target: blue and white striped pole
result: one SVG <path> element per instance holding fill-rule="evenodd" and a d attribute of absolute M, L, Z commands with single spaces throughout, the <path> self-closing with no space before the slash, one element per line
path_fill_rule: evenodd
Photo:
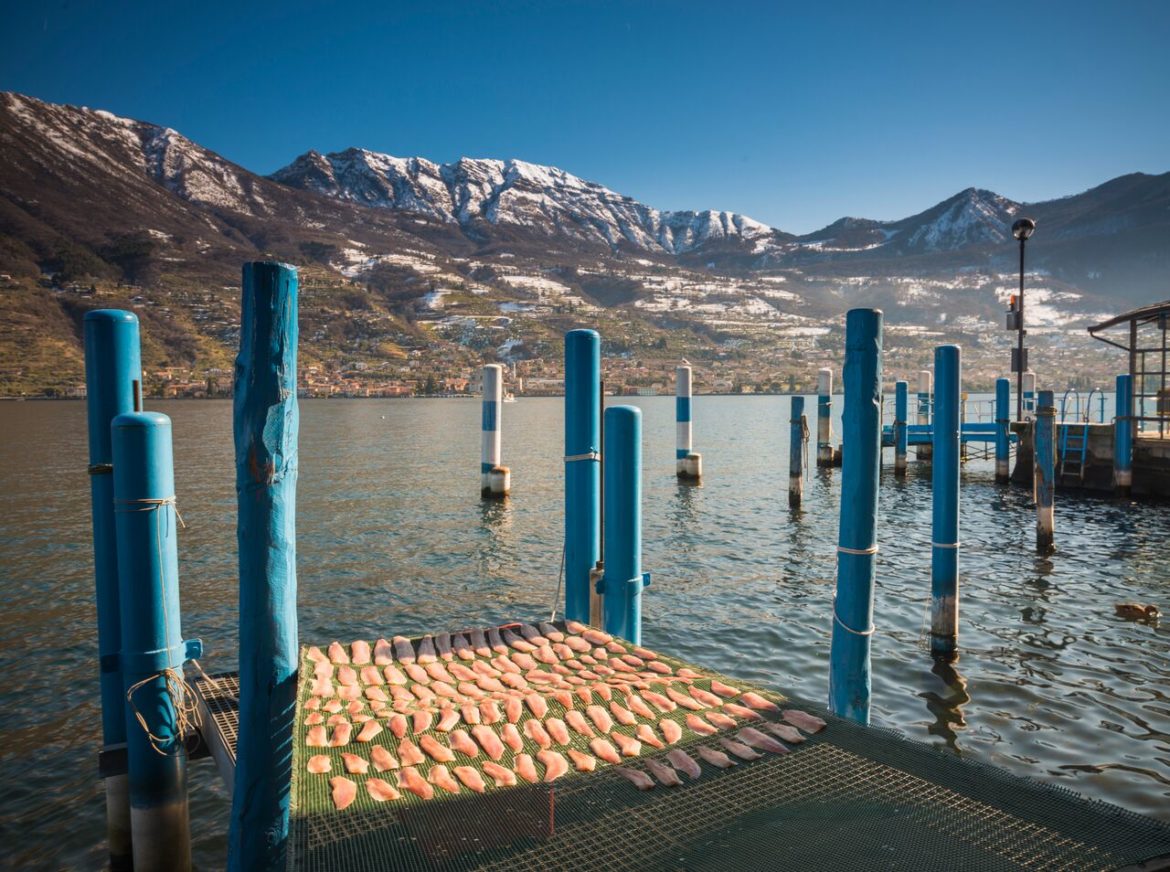
<path fill-rule="evenodd" d="M 90 485 L 93 534 L 102 736 L 104 748 L 126 742 L 124 687 L 118 660 L 121 643 L 119 592 L 111 435 L 111 421 L 120 414 L 136 411 L 135 402 L 140 395 L 141 375 L 139 323 L 134 313 L 117 310 L 91 310 L 84 315 L 84 328 Z M 123 773 L 104 776 L 107 814 L 107 840 L 111 872 L 132 869 L 131 826 L 127 776 Z"/>
<path fill-rule="evenodd" d="M 201 654 L 198 641 L 186 642 L 182 638 L 178 578 L 177 539 L 178 516 L 175 505 L 171 421 L 160 413 L 130 412 L 115 417 L 111 426 L 122 640 L 119 658 L 124 683 L 127 761 L 134 872 L 184 872 L 191 868 L 190 836 L 184 720 L 179 716 L 188 703 L 182 669 L 184 662 Z"/>
<path fill-rule="evenodd" d="M 804 413 L 804 397 L 795 396 L 791 398 L 790 421 L 790 452 L 789 505 L 793 508 L 799 507 L 802 501 L 803 485 L 803 453 L 807 423 Z"/>
<path fill-rule="evenodd" d="M 1022 384 L 1023 382 L 1023 398 L 1024 420 L 1031 420 L 1034 416 L 1036 408 L 1036 383 L 1037 381 L 1035 372 L 1028 370 L 1023 373 Z"/>
<path fill-rule="evenodd" d="M 1010 449 L 1009 430 L 1011 414 L 1011 393 L 1010 380 L 1006 378 L 998 378 L 996 382 L 995 401 L 995 420 L 996 430 L 995 445 L 996 479 L 997 483 L 1008 483 L 1010 479 Z"/>
<path fill-rule="evenodd" d="M 641 567 L 641 505 L 642 487 L 641 410 L 632 406 L 615 406 L 606 409 L 604 416 L 606 457 L 604 466 L 605 544 L 603 621 L 605 631 L 641 645 L 641 589 L 649 582 L 648 574 L 643 574 Z"/>
<path fill-rule="evenodd" d="M 893 432 L 895 448 L 895 460 L 894 469 L 896 477 L 904 477 L 907 471 L 908 463 L 907 459 L 908 447 L 908 383 L 902 379 L 895 383 L 895 419 L 893 423 Z"/>
<path fill-rule="evenodd" d="M 590 623 L 591 573 L 600 557 L 601 415 L 600 409 L 601 387 L 600 336 L 595 330 L 577 329 L 565 334 L 565 614 L 568 620 Z"/>
<path fill-rule="evenodd" d="M 817 384 L 818 400 L 817 461 L 818 467 L 831 467 L 833 463 L 833 455 L 831 417 L 831 409 L 833 386 L 833 371 L 829 368 L 821 368 L 818 372 Z"/>
<path fill-rule="evenodd" d="M 296 268 L 280 263 L 256 262 L 243 266 L 240 347 L 236 360 L 233 405 L 239 564 L 239 730 L 229 838 L 228 869 L 237 872 L 272 872 L 284 869 L 289 825 L 290 770 L 299 650 L 298 644 L 295 517 L 298 464 L 299 407 L 297 402 L 298 280 Z"/>
<path fill-rule="evenodd" d="M 833 605 L 829 700 L 832 712 L 864 724 L 869 722 L 871 680 L 870 665 L 870 644 L 873 631 L 873 596 L 875 571 L 878 486 L 880 469 L 882 389 L 882 311 L 871 309 L 851 309 L 846 316 L 846 352 L 843 376 L 845 390 L 843 424 L 844 443 L 836 593 Z"/>
<path fill-rule="evenodd" d="M 1133 412 L 1132 377 L 1127 373 L 1116 376 L 1116 409 L 1114 429 L 1114 485 L 1117 495 L 1128 496 L 1132 486 L 1132 460 L 1134 427 Z"/>
<path fill-rule="evenodd" d="M 692 370 L 689 365 L 676 366 L 676 474 L 680 480 L 690 482 L 699 482 L 702 474 L 701 454 L 692 452 Z"/>
<path fill-rule="evenodd" d="M 501 465 L 501 418 L 503 394 L 503 367 L 498 364 L 488 364 L 483 369 L 482 443 L 481 460 L 481 495 L 485 498 L 500 499 L 508 496 L 510 489 L 510 469 Z"/>
<path fill-rule="evenodd" d="M 1038 553 L 1049 554 L 1054 548 L 1054 505 L 1056 440 L 1054 391 L 1044 390 L 1039 392 L 1038 406 L 1036 410 L 1035 429 L 1035 496 L 1037 509 L 1036 536 Z"/>
<path fill-rule="evenodd" d="M 932 432 L 932 613 L 931 651 L 934 656 L 951 657 L 956 650 L 958 627 L 960 454 L 961 430 L 960 401 L 961 369 L 960 348 L 955 345 L 945 345 L 935 349 L 934 421 Z"/>
<path fill-rule="evenodd" d="M 918 377 L 917 406 L 917 423 L 922 426 L 931 424 L 932 400 L 932 385 L 933 377 L 930 370 L 921 370 Z M 916 450 L 916 456 L 918 460 L 930 460 L 932 455 L 932 444 L 919 444 Z"/>

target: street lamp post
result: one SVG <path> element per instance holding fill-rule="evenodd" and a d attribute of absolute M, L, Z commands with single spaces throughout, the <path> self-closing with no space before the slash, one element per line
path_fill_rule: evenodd
<path fill-rule="evenodd" d="M 1020 261 L 1020 280 L 1018 304 L 1015 310 L 1018 342 L 1014 364 L 1017 377 L 1017 421 L 1023 421 L 1023 375 L 1027 368 L 1024 341 L 1026 334 L 1024 318 L 1024 284 L 1025 244 L 1036 228 L 1036 222 L 1029 218 L 1020 218 L 1012 224 L 1012 234 L 1019 241 Z"/>

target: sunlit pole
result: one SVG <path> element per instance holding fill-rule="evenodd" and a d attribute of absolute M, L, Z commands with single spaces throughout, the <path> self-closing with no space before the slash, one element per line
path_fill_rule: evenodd
<path fill-rule="evenodd" d="M 1020 280 L 1017 317 L 1017 326 L 1018 340 L 1016 360 L 1017 388 L 1017 421 L 1023 421 L 1023 376 L 1026 369 L 1024 341 L 1026 334 L 1024 318 L 1024 287 L 1025 243 L 1035 230 L 1036 222 L 1029 218 L 1020 218 L 1012 224 L 1012 234 L 1019 241 L 1020 261 Z"/>

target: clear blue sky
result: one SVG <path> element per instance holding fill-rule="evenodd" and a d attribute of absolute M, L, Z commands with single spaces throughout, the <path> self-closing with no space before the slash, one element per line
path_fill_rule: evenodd
<path fill-rule="evenodd" d="M 809 232 L 844 215 L 894 219 L 921 210 L 967 186 L 987 187 L 1018 200 L 1040 200 L 1075 193 L 1126 172 L 1170 170 L 1170 3 L 1165 0 L 970 2 L 641 2 L 309 2 L 112 2 L 0 0 L 0 87 L 55 102 L 81 104 L 169 126 L 251 170 L 269 173 L 310 148 L 328 152 L 354 146 L 445 161 L 463 156 L 513 157 L 557 166 L 663 209 L 732 209 L 792 232 Z"/>

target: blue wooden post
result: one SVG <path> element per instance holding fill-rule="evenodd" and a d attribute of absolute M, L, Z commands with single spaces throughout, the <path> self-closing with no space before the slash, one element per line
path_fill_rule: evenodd
<path fill-rule="evenodd" d="M 919 371 L 917 398 L 917 423 L 922 426 L 931 424 L 932 400 L 932 388 L 933 376 L 930 370 Z M 930 460 L 932 455 L 932 444 L 919 444 L 916 450 L 916 457 L 920 460 Z"/>
<path fill-rule="evenodd" d="M 595 330 L 577 329 L 565 334 L 565 613 L 567 619 L 586 623 L 590 622 L 590 574 L 600 556 L 600 441 L 601 437 L 600 336 Z"/>
<path fill-rule="evenodd" d="M 120 414 L 134 411 L 141 384 L 139 322 L 132 312 L 116 310 L 91 310 L 84 315 L 84 330 L 89 462 L 96 595 L 97 629 L 103 746 L 108 747 L 126 742 L 124 687 L 118 660 L 121 643 L 119 589 L 111 437 L 111 421 Z M 113 774 L 104 777 L 107 813 L 107 841 L 112 872 L 132 869 L 131 827 L 127 775 Z"/>
<path fill-rule="evenodd" d="M 1128 496 L 1132 486 L 1133 415 L 1132 379 L 1128 373 L 1116 376 L 1116 390 L 1113 463 L 1114 469 L 1114 486 L 1118 495 Z"/>
<path fill-rule="evenodd" d="M 818 467 L 831 467 L 833 463 L 833 455 L 831 417 L 831 400 L 833 388 L 833 371 L 828 368 L 823 368 L 818 371 L 818 400 L 817 463 Z"/>
<path fill-rule="evenodd" d="M 995 412 L 996 436 L 995 441 L 996 479 L 997 483 L 1008 483 L 1010 479 L 1010 450 L 1009 429 L 1011 417 L 1010 380 L 1006 378 L 998 378 L 996 382 L 995 403 Z"/>
<path fill-rule="evenodd" d="M 681 481 L 694 483 L 700 481 L 702 476 L 702 465 L 701 454 L 692 452 L 692 368 L 687 365 L 676 366 L 676 475 Z"/>
<path fill-rule="evenodd" d="M 603 612 L 604 630 L 636 644 L 641 644 L 641 590 L 648 581 L 641 568 L 641 494 L 642 490 L 641 411 L 634 406 L 615 406 L 606 409 L 604 416 L 606 454 L 604 466 L 604 497 L 605 513 L 604 546 L 605 560 L 603 582 L 604 597 Z"/>
<path fill-rule="evenodd" d="M 845 388 L 843 426 L 844 450 L 838 550 L 837 584 L 833 607 L 829 697 L 830 707 L 836 714 L 868 724 L 870 693 L 870 644 L 873 627 L 873 594 L 876 547 L 876 522 L 881 443 L 882 373 L 882 311 L 871 309 L 853 309 L 846 314 L 846 351 L 843 378 Z"/>
<path fill-rule="evenodd" d="M 803 483 L 803 453 L 807 424 L 804 414 L 804 398 L 795 396 L 791 398 L 790 424 L 790 456 L 789 505 L 794 508 L 799 507 L 802 501 Z"/>
<path fill-rule="evenodd" d="M 935 349 L 934 390 L 935 401 L 932 434 L 932 618 L 931 649 L 934 656 L 951 657 L 955 652 L 958 632 L 959 526 L 960 448 L 961 435 L 960 407 L 961 363 L 959 346 L 947 345 Z"/>
<path fill-rule="evenodd" d="M 121 630 L 120 665 L 124 683 L 128 779 L 134 871 L 191 869 L 185 745 L 178 713 L 185 702 L 182 663 L 200 654 L 197 642 L 187 643 L 182 640 L 178 581 L 177 528 L 170 419 L 159 413 L 129 412 L 114 418 L 111 427 Z"/>
<path fill-rule="evenodd" d="M 893 432 L 895 447 L 895 475 L 899 477 L 905 476 L 907 471 L 908 435 L 908 382 L 900 380 L 895 383 L 895 419 L 893 423 Z"/>
<path fill-rule="evenodd" d="M 1038 396 L 1035 424 L 1035 495 L 1037 508 L 1036 541 L 1037 553 L 1049 554 L 1054 548 L 1054 502 L 1056 444 L 1054 391 L 1041 390 Z"/>
<path fill-rule="evenodd" d="M 259 262 L 244 265 L 240 344 L 235 366 L 233 418 L 238 509 L 237 532 L 239 555 L 239 730 L 227 867 L 235 871 L 284 869 L 288 824 L 292 734 L 299 653 L 296 602 L 295 507 L 298 470 L 297 333 L 297 273 L 294 267 L 279 263 Z"/>

